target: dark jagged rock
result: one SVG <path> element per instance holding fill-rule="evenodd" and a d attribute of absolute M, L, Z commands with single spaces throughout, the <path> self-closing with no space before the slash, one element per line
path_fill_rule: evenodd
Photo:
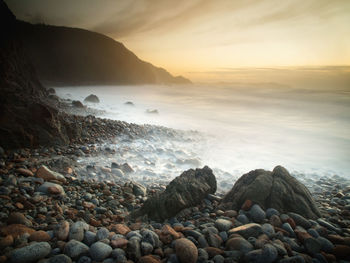
<path fill-rule="evenodd" d="M 83 103 L 78 100 L 73 100 L 72 103 L 73 106 L 79 108 L 84 108 L 84 107 Z"/>
<path fill-rule="evenodd" d="M 165 191 L 150 198 L 146 201 L 143 207 L 133 213 L 133 218 L 147 214 L 149 218 L 157 220 L 163 220 L 172 217 L 182 210 L 186 208 L 194 206 L 200 203 L 208 194 L 212 194 L 216 192 L 217 186 L 215 175 L 214 175 L 209 167 L 205 166 L 204 168 L 195 170 L 191 169 L 184 172 L 173 180 L 167 187 Z"/>
<path fill-rule="evenodd" d="M 244 175 L 236 182 L 231 190 L 223 199 L 223 203 L 227 203 L 232 202 L 232 209 L 240 209 L 243 204 L 246 200 L 250 200 L 260 205 L 265 209 L 270 208 L 274 208 L 281 212 L 294 212 L 303 215 L 308 218 L 316 218 L 320 217 L 320 213 L 310 193 L 306 187 L 293 177 L 289 173 L 286 169 L 280 166 L 276 166 L 272 172 L 260 169 L 252 171 Z"/>

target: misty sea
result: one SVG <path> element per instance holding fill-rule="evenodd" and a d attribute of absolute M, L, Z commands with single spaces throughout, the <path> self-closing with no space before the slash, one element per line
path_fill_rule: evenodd
<path fill-rule="evenodd" d="M 229 188 L 239 176 L 251 170 L 261 168 L 271 170 L 277 165 L 285 166 L 292 174 L 302 179 L 313 180 L 323 176 L 340 176 L 350 179 L 350 90 L 292 88 L 274 84 L 217 84 L 205 85 L 196 84 L 185 86 L 173 86 L 165 85 L 60 87 L 56 89 L 57 95 L 65 99 L 78 100 L 83 101 L 90 93 L 99 96 L 100 103 L 87 103 L 88 106 L 104 111 L 99 117 L 139 124 L 153 124 L 188 131 L 188 135 L 181 138 L 156 138 L 152 137 L 124 144 L 122 140 L 116 143 L 115 148 L 125 152 L 114 157 L 121 161 L 126 161 L 147 179 L 144 175 L 156 178 L 162 178 L 166 181 L 172 179 L 186 169 L 200 167 L 207 165 L 215 170 L 221 188 Z M 109 161 L 102 158 L 94 162 L 104 162 L 107 166 Z M 125 147 L 132 150 L 128 152 Z"/>

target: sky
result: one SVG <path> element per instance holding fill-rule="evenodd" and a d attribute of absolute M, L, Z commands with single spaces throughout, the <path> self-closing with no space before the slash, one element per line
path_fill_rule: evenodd
<path fill-rule="evenodd" d="M 82 28 L 103 33 L 121 42 L 141 59 L 165 68 L 173 74 L 179 74 L 195 79 L 209 78 L 216 75 L 229 76 L 232 72 L 237 73 L 237 69 L 253 68 L 260 69 L 306 68 L 313 70 L 323 67 L 333 72 L 349 73 L 349 68 L 343 66 L 350 65 L 350 0 L 344 0 L 199 0 L 48 0 L 7 0 L 6 2 L 17 18 L 34 23 L 42 23 Z"/>

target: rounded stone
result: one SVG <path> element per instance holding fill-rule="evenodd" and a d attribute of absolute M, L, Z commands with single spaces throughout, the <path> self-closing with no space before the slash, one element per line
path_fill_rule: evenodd
<path fill-rule="evenodd" d="M 51 251 L 51 247 L 49 243 L 45 242 L 41 242 L 37 243 L 34 243 L 30 245 L 14 250 L 11 254 L 10 259 L 11 257 L 11 262 L 22 263 L 31 262 L 35 262 L 47 256 Z"/>
<path fill-rule="evenodd" d="M 29 239 L 30 241 L 45 242 L 49 241 L 51 239 L 50 235 L 47 232 L 40 230 L 38 231 L 37 231 L 33 233 L 29 236 Z"/>
<path fill-rule="evenodd" d="M 197 260 L 198 256 L 198 252 L 197 248 L 194 244 L 194 243 L 189 240 L 185 238 L 179 238 L 181 239 L 177 239 L 175 243 L 175 247 L 176 255 L 180 262 L 183 263 L 195 263 Z"/>
<path fill-rule="evenodd" d="M 75 259 L 79 258 L 79 257 L 87 254 L 89 250 L 89 247 L 85 245 L 85 244 L 74 239 L 73 239 L 66 243 L 63 253 L 73 259 Z"/>
<path fill-rule="evenodd" d="M 104 228 L 100 228 L 97 232 L 96 235 L 96 239 L 99 240 L 100 240 L 108 238 L 109 234 L 109 230 L 103 227 Z"/>
<path fill-rule="evenodd" d="M 71 258 L 63 254 L 59 254 L 54 256 L 49 259 L 48 263 L 72 263 L 72 262 Z"/>
<path fill-rule="evenodd" d="M 239 237 L 235 237 L 230 239 L 226 242 L 226 250 L 237 250 L 243 252 L 241 253 L 246 253 L 252 250 L 253 250 L 253 245 L 249 242 L 243 238 Z"/>
<path fill-rule="evenodd" d="M 96 261 L 101 261 L 108 257 L 111 253 L 112 251 L 112 247 L 104 243 L 99 241 L 91 245 L 90 250 L 90 256 Z"/>
<path fill-rule="evenodd" d="M 254 222 L 258 223 L 262 223 L 266 217 L 266 213 L 265 212 L 258 204 L 254 204 L 251 208 L 249 212 L 251 217 Z"/>
<path fill-rule="evenodd" d="M 232 224 L 233 223 L 229 220 L 223 219 L 217 219 L 215 222 L 215 227 L 220 231 L 227 231 L 231 228 Z"/>

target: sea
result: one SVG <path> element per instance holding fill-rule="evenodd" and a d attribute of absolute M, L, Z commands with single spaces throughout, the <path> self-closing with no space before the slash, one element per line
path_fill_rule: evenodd
<path fill-rule="evenodd" d="M 107 145 L 117 150 L 114 156 L 105 156 L 82 158 L 81 162 L 96 164 L 109 167 L 112 161 L 123 163 L 127 162 L 135 171 L 134 180 L 145 183 L 168 182 L 186 170 L 192 168 L 198 168 L 208 165 L 217 177 L 219 190 L 227 191 L 240 176 L 254 169 L 272 170 L 276 165 L 282 165 L 305 184 L 313 185 L 321 178 L 333 177 L 350 179 L 350 89 L 292 87 L 270 83 L 219 83 L 215 84 L 171 85 L 139 85 L 54 87 L 58 96 L 68 100 L 80 100 L 89 107 L 99 110 L 98 117 L 124 121 L 141 125 L 148 124 L 167 127 L 182 131 L 178 136 L 151 135 L 130 141 L 118 137 L 113 145 Z M 100 103 L 85 103 L 84 98 L 93 93 L 98 96 Z"/>

